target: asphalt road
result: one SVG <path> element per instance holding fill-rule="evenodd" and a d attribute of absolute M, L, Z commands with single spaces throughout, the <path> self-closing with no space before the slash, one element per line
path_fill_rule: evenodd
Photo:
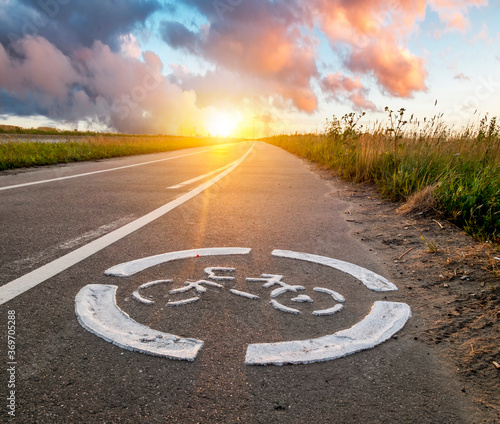
<path fill-rule="evenodd" d="M 309 261 L 279 257 L 277 250 L 312 254 L 354 264 L 391 280 L 378 256 L 352 237 L 344 212 L 345 206 L 334 196 L 332 183 L 321 179 L 300 160 L 278 148 L 261 143 L 239 143 L 208 149 L 197 149 L 0 174 L 0 323 L 3 370 L 0 379 L 2 420 L 23 423 L 157 423 L 463 423 L 474 422 L 471 409 L 450 369 L 439 361 L 431 349 L 411 335 L 419 321 L 411 317 L 401 330 L 376 347 L 333 360 L 305 364 L 253 365 L 245 364 L 248 345 L 317 339 L 353 328 L 369 315 L 375 302 L 408 303 L 401 291 L 373 291 L 351 273 Z M 75 297 L 88 285 L 116 286 L 116 304 L 137 324 L 161 332 L 205 342 L 193 361 L 167 359 L 124 349 L 93 334 L 81 325 L 75 312 Z M 190 257 L 156 264 L 127 277 L 105 275 L 105 271 L 120 264 L 170 252 L 193 251 Z M 264 287 L 265 281 L 251 281 L 264 275 L 279 275 L 281 283 L 304 286 L 304 291 L 275 293 L 280 284 Z M 206 291 L 169 292 L 201 279 L 218 285 L 203 283 Z M 247 248 L 249 253 L 215 256 L 210 248 Z M 170 281 L 143 288 L 137 293 L 151 304 L 140 303 L 132 294 L 142 285 L 159 280 Z M 339 304 L 344 308 L 333 315 L 317 316 L 312 312 L 327 309 Z M 210 267 L 232 268 L 214 272 L 230 279 L 210 279 L 205 270 Z M 345 297 L 345 303 L 313 288 L 331 289 Z M 273 308 L 272 300 L 302 313 L 294 314 Z M 230 292 L 230 288 L 259 297 L 251 299 Z M 196 297 L 198 301 L 178 307 L 172 304 Z M 107 302 L 103 314 L 106 326 L 106 313 L 116 305 Z M 298 303 L 298 295 L 308 296 L 312 302 Z M 336 337 L 351 342 L 354 332 Z M 370 343 L 372 334 L 360 334 Z"/>

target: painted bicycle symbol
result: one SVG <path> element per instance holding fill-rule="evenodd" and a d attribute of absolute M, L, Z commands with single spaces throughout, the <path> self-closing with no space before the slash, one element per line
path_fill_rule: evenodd
<path fill-rule="evenodd" d="M 185 281 L 183 286 L 169 291 L 170 295 L 192 292 L 196 295 L 180 300 L 169 300 L 166 304 L 167 307 L 184 306 L 201 300 L 201 296 L 210 288 L 224 289 L 226 287 L 221 283 L 237 281 L 235 277 L 226 275 L 217 275 L 218 272 L 230 273 L 236 272 L 236 268 L 219 267 L 209 267 L 204 270 L 207 278 L 195 281 Z M 280 295 L 290 292 L 298 295 L 290 300 L 298 304 L 303 303 L 313 303 L 314 301 L 311 297 L 305 294 L 298 293 L 306 290 L 304 286 L 298 285 L 292 285 L 285 283 L 283 275 L 267 274 L 263 274 L 258 278 L 246 278 L 246 282 L 251 283 L 262 283 L 264 288 L 273 289 L 270 293 L 270 304 L 276 309 L 280 311 L 292 314 L 301 314 L 300 310 L 286 306 L 277 299 Z M 312 311 L 314 316 L 325 316 L 332 315 L 342 310 L 345 299 L 341 294 L 327 288 L 317 287 L 313 290 L 318 293 L 323 293 L 331 297 L 334 301 L 339 303 L 330 308 Z M 166 284 L 172 284 L 174 280 L 168 279 L 166 280 L 157 280 L 146 283 L 140 286 L 132 295 L 135 300 L 143 304 L 151 305 L 156 302 L 141 295 L 144 291 L 155 286 Z M 255 294 L 230 288 L 229 293 L 251 300 L 260 300 L 259 296 Z"/>
<path fill-rule="evenodd" d="M 385 301 L 376 301 L 368 315 L 351 328 L 315 339 L 290 341 L 274 343 L 260 343 L 248 345 L 245 361 L 246 365 L 295 364 L 331 360 L 375 347 L 388 339 L 404 327 L 411 314 L 408 304 Z M 166 358 L 194 361 L 204 341 L 191 338 L 185 338 L 157 331 L 135 321 L 119 308 L 116 302 L 117 285 L 95 285 L 84 286 L 75 298 L 77 317 L 82 326 L 96 335 L 123 348 Z M 235 281 L 236 268 L 218 267 L 204 268 L 204 276 L 201 280 L 186 281 L 179 287 L 171 288 L 166 307 L 181 307 L 200 301 L 208 290 L 226 290 L 226 284 Z M 129 277 L 154 266 L 176 260 L 208 256 L 249 255 L 252 249 L 240 248 L 210 248 L 168 253 L 127 262 L 108 269 L 106 275 L 121 277 Z M 319 264 L 339 270 L 356 278 L 368 289 L 377 292 L 396 291 L 397 287 L 380 275 L 359 266 L 327 257 L 288 251 L 274 250 L 272 256 Z M 284 275 L 272 274 L 263 274 L 257 277 L 245 278 L 248 284 L 257 284 L 269 290 L 270 305 L 281 312 L 300 315 L 301 311 L 296 307 L 285 306 L 279 297 L 286 293 L 293 293 L 291 301 L 295 305 L 314 303 L 313 299 L 305 293 L 305 286 L 286 283 Z M 312 290 L 331 299 L 331 307 L 313 310 L 316 317 L 330 316 L 342 311 L 346 299 L 340 293 L 324 287 L 316 287 Z M 156 302 L 146 295 L 148 289 L 160 285 L 174 284 L 172 279 L 150 281 L 141 285 L 133 292 L 132 297 L 142 304 L 151 305 Z M 254 301 L 260 300 L 258 294 L 229 288 L 228 293 Z M 182 299 L 176 300 L 179 295 Z"/>

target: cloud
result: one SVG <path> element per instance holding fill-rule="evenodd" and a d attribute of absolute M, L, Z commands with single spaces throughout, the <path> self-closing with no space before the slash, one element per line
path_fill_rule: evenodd
<path fill-rule="evenodd" d="M 488 6 L 488 0 L 429 0 L 429 6 L 437 12 L 441 21 L 446 25 L 445 30 L 457 30 L 464 32 L 471 26 L 468 17 L 469 8 L 477 7 Z"/>
<path fill-rule="evenodd" d="M 182 24 L 182 23 L 174 21 L 163 21 L 160 26 L 160 34 L 164 41 L 172 47 L 175 48 L 183 48 L 189 51 L 194 53 L 196 51 L 196 47 L 198 40 L 197 34 L 191 31 Z"/>
<path fill-rule="evenodd" d="M 295 2 L 257 0 L 253 2 L 241 2 L 237 6 L 221 9 L 211 2 L 199 1 L 186 1 L 211 20 L 210 25 L 200 28 L 196 34 L 181 24 L 172 22 L 163 22 L 162 27 L 162 34 L 164 41 L 174 48 L 180 48 L 195 52 L 207 60 L 226 70 L 237 73 L 242 77 L 251 80 L 257 78 L 262 81 L 263 96 L 273 96 L 278 95 L 289 101 L 299 110 L 310 113 L 317 109 L 318 100 L 311 86 L 312 79 L 318 76 L 315 58 L 316 43 L 313 37 L 302 32 L 299 26 L 301 22 L 301 10 Z"/>
<path fill-rule="evenodd" d="M 137 58 L 141 57 L 142 50 L 141 46 L 137 39 L 131 34 L 128 34 L 119 36 L 120 44 L 121 42 L 120 52 L 123 56 L 127 56 Z"/>
<path fill-rule="evenodd" d="M 467 81 L 471 79 L 470 77 L 462 73 L 461 73 L 454 75 L 454 79 Z"/>
<path fill-rule="evenodd" d="M 0 44 L 0 80 L 5 90 L 12 94 L 24 97 L 31 91 L 61 100 L 66 98 L 70 86 L 78 82 L 79 78 L 69 59 L 65 56 L 52 44 L 42 37 L 27 37 L 21 41 L 20 45 L 24 53 L 24 59 L 18 59 L 9 57 L 5 49 Z"/>
<path fill-rule="evenodd" d="M 340 99 L 347 97 L 354 105 L 357 110 L 376 110 L 375 104 L 366 98 L 367 92 L 359 78 L 353 79 L 349 77 L 341 75 L 339 71 L 337 73 L 328 75 L 321 80 L 321 86 L 324 92 L 328 93 L 333 99 Z"/>
<path fill-rule="evenodd" d="M 392 0 L 380 0 L 376 1 L 356 0 L 348 2 L 340 1 L 313 0 L 310 7 L 320 25 L 327 36 L 333 49 L 340 45 L 347 45 L 349 49 L 344 61 L 350 71 L 359 74 L 373 75 L 380 86 L 391 95 L 399 97 L 410 97 L 414 92 L 426 89 L 425 80 L 427 73 L 423 60 L 415 56 L 405 47 L 401 39 L 410 34 L 417 21 L 425 16 L 425 1 L 420 0 L 413 2 L 396 2 Z"/>
<path fill-rule="evenodd" d="M 107 2 L 92 0 L 81 2 L 69 2 L 65 0 L 11 0 L 1 3 L 0 11 L 0 113 L 26 115 L 40 114 L 63 122 L 87 121 L 90 125 L 95 123 L 124 132 L 152 132 L 175 133 L 184 125 L 190 125 L 203 111 L 196 107 L 196 94 L 182 89 L 168 81 L 162 74 L 163 65 L 158 56 L 151 52 L 142 52 L 141 46 L 132 33 L 134 29 L 142 27 L 150 16 L 161 8 L 158 0 Z"/>
<path fill-rule="evenodd" d="M 491 45 L 495 42 L 494 38 L 490 36 L 489 31 L 489 29 L 486 23 L 483 23 L 483 25 L 481 29 L 478 33 L 473 36 L 472 43 L 474 44 L 480 41 L 484 42 L 487 45 Z"/>
<path fill-rule="evenodd" d="M 161 6 L 158 0 L 122 0 L 118 2 L 95 0 L 78 1 L 60 0 L 10 0 L 1 5 L 4 13 L 0 12 L 0 43 L 7 46 L 16 40 L 21 40 L 28 36 L 40 36 L 45 38 L 55 45 L 66 54 L 78 47 L 91 47 L 96 39 L 111 46 L 115 50 L 120 47 L 120 36 L 129 33 L 135 28 L 141 25 L 156 11 L 160 10 Z"/>
<path fill-rule="evenodd" d="M 411 97 L 415 92 L 427 89 L 425 82 L 427 74 L 424 61 L 410 52 L 404 45 L 404 38 L 411 33 L 418 21 L 424 19 L 428 2 L 423 0 L 411 2 L 396 2 L 392 0 L 355 0 L 347 2 L 340 0 L 318 0 L 274 1 L 258 0 L 254 2 L 224 1 L 215 3 L 198 0 L 184 0 L 184 4 L 195 8 L 210 22 L 196 32 L 177 22 L 165 22 L 162 26 L 163 40 L 173 48 L 182 49 L 203 57 L 207 61 L 216 65 L 218 73 L 223 74 L 226 70 L 237 74 L 253 86 L 255 78 L 259 80 L 263 96 L 279 96 L 300 111 L 311 113 L 318 108 L 318 97 L 313 88 L 315 82 L 324 79 L 317 67 L 318 41 L 315 32 L 319 27 L 328 38 L 334 52 L 343 46 L 350 47 L 344 58 L 345 67 L 358 76 L 371 75 L 385 92 L 398 97 Z M 366 91 L 358 90 L 351 99 L 357 107 L 375 108 L 373 104 L 366 100 Z"/>
<path fill-rule="evenodd" d="M 196 106 L 196 94 L 191 91 L 185 91 L 162 76 L 163 64 L 154 52 L 142 52 L 141 59 L 112 51 L 110 47 L 97 40 L 91 48 L 82 47 L 69 56 L 43 38 L 38 36 L 24 38 L 19 45 L 22 50 L 22 58 L 9 56 L 4 47 L 0 45 L 0 91 L 2 95 L 2 111 L 26 115 L 30 112 L 44 115 L 61 121 L 70 122 L 85 120 L 90 124 L 97 123 L 122 132 L 133 133 L 177 133 L 182 126 L 194 126 L 205 112 Z M 126 37 L 125 44 L 129 43 L 130 39 Z"/>
<path fill-rule="evenodd" d="M 422 91 L 426 89 L 425 81 L 427 74 L 423 59 L 411 54 L 406 48 L 396 46 L 390 41 L 379 40 L 368 48 L 353 53 L 347 64 L 352 71 L 366 73 L 373 73 L 382 88 L 388 91 L 391 95 L 399 97 L 410 97 L 415 91 Z"/>
<path fill-rule="evenodd" d="M 416 32 L 430 9 L 440 17 L 442 31 L 466 31 L 470 26 L 468 16 L 472 8 L 486 6 L 488 0 L 419 0 L 407 1 L 385 0 L 179 0 L 174 3 L 158 0 L 89 1 L 47 0 L 0 0 L 0 103 L 1 113 L 40 114 L 59 120 L 96 122 L 126 132 L 174 132 L 183 127 L 194 126 L 212 106 L 229 109 L 238 106 L 254 114 L 266 114 L 268 110 L 297 111 L 309 114 L 317 112 L 319 101 L 350 102 L 358 109 L 376 109 L 375 105 L 368 99 L 369 89 L 378 86 L 383 93 L 396 97 L 410 97 L 426 88 L 427 70 L 425 61 L 408 47 L 408 40 Z M 155 30 L 159 38 L 172 48 L 193 56 L 207 68 L 196 73 L 176 63 L 165 69 L 162 59 L 153 52 L 143 51 L 137 31 L 146 28 Z M 330 46 L 329 54 L 319 57 L 325 50 L 320 44 L 326 37 Z M 487 27 L 475 37 L 489 42 Z"/>

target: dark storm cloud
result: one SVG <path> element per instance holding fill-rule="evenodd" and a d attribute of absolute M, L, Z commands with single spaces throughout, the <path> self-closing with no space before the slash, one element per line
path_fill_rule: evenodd
<path fill-rule="evenodd" d="M 116 1 L 88 0 L 84 1 L 70 0 L 14 0 L 6 3 L 0 14 L 0 41 L 4 46 L 16 39 L 21 39 L 25 36 L 42 36 L 67 54 L 73 48 L 82 46 L 90 48 L 97 39 L 117 49 L 119 45 L 118 40 L 120 35 L 129 33 L 133 28 L 144 23 L 147 18 L 161 7 L 157 0 L 124 0 Z"/>
<path fill-rule="evenodd" d="M 175 48 L 183 48 L 189 50 L 187 51 L 195 52 L 198 41 L 198 37 L 195 32 L 191 31 L 180 22 L 172 21 L 163 21 L 160 26 L 160 34 L 164 41 L 172 47 Z"/>

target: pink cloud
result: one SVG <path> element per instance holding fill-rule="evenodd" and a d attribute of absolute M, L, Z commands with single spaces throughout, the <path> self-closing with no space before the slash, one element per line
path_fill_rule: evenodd
<path fill-rule="evenodd" d="M 309 31 L 305 31 L 304 24 L 311 25 L 307 20 L 307 16 L 297 4 L 278 1 L 272 3 L 265 0 L 258 0 L 254 2 L 242 2 L 223 15 L 223 19 L 219 16 L 213 18 L 211 24 L 203 27 L 196 33 L 178 23 L 164 22 L 162 38 L 173 47 L 187 50 L 217 65 L 217 72 L 223 75 L 227 72 L 238 74 L 240 79 L 252 87 L 258 85 L 261 90 L 259 94 L 263 97 L 272 97 L 278 102 L 280 97 L 286 103 L 290 103 L 298 110 L 310 113 L 317 109 L 318 100 L 312 86 L 312 81 L 319 76 L 316 64 L 317 40 Z M 205 2 L 199 1 L 199 9 L 208 14 L 213 12 L 213 8 Z"/>
<path fill-rule="evenodd" d="M 169 81 L 162 75 L 163 63 L 155 53 L 147 51 L 142 54 L 142 60 L 112 52 L 108 46 L 96 41 L 92 49 L 82 49 L 75 54 L 75 59 L 78 63 L 89 98 L 97 105 L 105 110 L 106 114 L 97 119 L 107 121 L 107 124 L 122 131 L 135 133 L 144 132 L 145 127 L 149 132 L 160 133 L 175 133 L 184 125 L 189 126 L 201 120 L 202 112 L 196 105 L 196 94 L 192 91 L 184 91 L 177 85 Z"/>
<path fill-rule="evenodd" d="M 237 32 L 229 31 L 213 31 L 209 32 L 205 47 L 207 57 L 214 61 L 220 66 L 251 78 L 258 78 L 263 81 L 263 85 L 273 89 L 287 99 L 291 100 L 297 109 L 310 113 L 317 109 L 317 99 L 311 87 L 311 80 L 318 75 L 315 60 L 315 44 L 309 39 L 303 37 L 298 29 L 275 21 L 271 17 L 264 21 L 260 20 L 258 26 L 249 25 L 240 27 Z M 269 95 L 275 94 L 270 90 Z"/>
<path fill-rule="evenodd" d="M 455 29 L 464 32 L 470 27 L 470 23 L 468 19 L 468 13 L 470 8 L 477 7 L 488 6 L 488 0 L 429 0 L 428 2 L 430 7 L 438 13 L 440 19 L 446 26 L 445 30 L 451 30 Z"/>
<path fill-rule="evenodd" d="M 352 78 L 343 75 L 339 72 L 335 74 L 330 74 L 321 80 L 321 87 L 331 98 L 336 99 L 347 97 L 354 105 L 359 110 L 376 110 L 376 105 L 366 97 L 367 92 L 359 78 L 352 79 Z"/>
<path fill-rule="evenodd" d="M 334 0 L 314 0 L 309 3 L 308 9 L 329 39 L 334 50 L 339 43 L 349 46 L 346 63 L 349 69 L 358 73 L 373 74 L 380 86 L 393 96 L 408 97 L 417 91 L 425 90 L 427 71 L 423 60 L 410 52 L 405 45 L 405 40 L 418 28 L 418 23 L 424 19 L 428 6 L 437 12 L 444 25 L 443 30 L 465 30 L 468 26 L 468 13 L 471 8 L 487 5 L 488 0 L 423 0 L 407 1 L 385 0 L 354 0 L 350 1 Z M 484 33 L 479 35 L 484 40 Z"/>
<path fill-rule="evenodd" d="M 353 92 L 349 97 L 349 98 L 353 103 L 355 105 L 356 109 L 363 111 L 370 110 L 376 110 L 376 105 L 368 99 L 365 96 L 362 92 L 358 91 L 357 92 Z"/>
<path fill-rule="evenodd" d="M 354 79 L 344 76 L 339 72 L 335 74 L 330 74 L 322 80 L 322 88 L 334 94 L 338 92 L 347 91 L 351 92 L 357 90 L 364 88 L 359 78 Z"/>
<path fill-rule="evenodd" d="M 454 75 L 454 79 L 467 81 L 471 79 L 470 77 L 462 73 L 461 73 Z"/>
<path fill-rule="evenodd" d="M 425 81 L 427 74 L 423 59 L 411 54 L 407 49 L 396 45 L 390 42 L 380 40 L 363 51 L 354 52 L 349 60 L 348 64 L 349 68 L 355 71 L 368 73 L 372 71 L 377 80 L 383 88 L 387 90 L 391 95 L 399 97 L 409 97 L 416 91 L 421 91 L 426 89 Z"/>
<path fill-rule="evenodd" d="M 0 83 L 10 93 L 23 97 L 32 91 L 61 100 L 67 97 L 69 87 L 79 81 L 79 76 L 68 58 L 52 44 L 42 37 L 27 37 L 19 42 L 19 47 L 24 54 L 24 58 L 18 59 L 9 56 L 1 44 L 0 47 Z"/>
<path fill-rule="evenodd" d="M 478 33 L 473 36 L 472 43 L 476 43 L 480 41 L 484 42 L 487 45 L 491 45 L 495 42 L 494 38 L 490 36 L 489 29 L 486 23 L 484 23 L 481 29 Z"/>
<path fill-rule="evenodd" d="M 241 85 L 247 86 L 263 97 L 273 97 L 276 103 L 285 108 L 290 104 L 300 111 L 311 113 L 318 109 L 318 100 L 313 88 L 313 81 L 319 81 L 324 91 L 350 100 L 358 108 L 375 109 L 359 79 L 343 78 L 334 82 L 336 69 L 328 76 L 321 75 L 317 67 L 318 43 L 314 31 L 320 29 L 328 38 L 334 52 L 344 48 L 344 67 L 360 76 L 372 76 L 384 92 L 397 97 L 410 97 L 416 92 L 426 90 L 427 71 L 424 60 L 408 50 L 405 40 L 418 28 L 418 24 L 424 20 L 429 7 L 438 12 L 446 28 L 464 27 L 462 23 L 450 18 L 449 13 L 456 12 L 466 17 L 471 7 L 484 5 L 486 0 L 419 0 L 407 1 L 385 0 L 300 0 L 294 2 L 257 0 L 253 2 L 243 2 L 227 10 L 222 18 L 209 18 L 210 24 L 201 28 L 197 33 L 177 23 L 166 23 L 164 40 L 176 48 L 183 48 L 216 64 L 216 70 L 197 77 L 184 75 L 181 79 L 186 86 L 196 86 L 195 91 L 200 94 L 199 101 L 217 97 L 209 87 L 217 87 L 231 99 L 251 97 Z M 210 7 L 204 2 L 193 0 L 201 12 L 210 17 Z M 226 89 L 216 82 L 218 77 L 231 83 L 235 90 Z M 342 90 L 334 85 L 342 84 Z"/>

